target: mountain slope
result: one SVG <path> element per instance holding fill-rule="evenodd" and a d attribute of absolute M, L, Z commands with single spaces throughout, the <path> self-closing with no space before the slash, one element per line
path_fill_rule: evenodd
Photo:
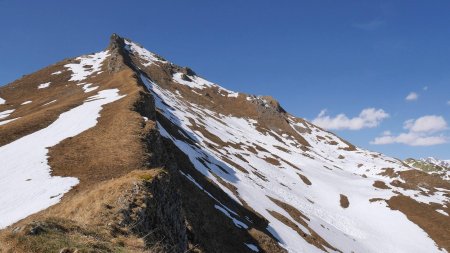
<path fill-rule="evenodd" d="M 450 166 L 450 160 L 443 160 L 437 159 L 433 157 L 430 157 L 426 158 L 420 160 L 424 161 L 434 164 L 444 167 L 449 168 Z"/>
<path fill-rule="evenodd" d="M 429 158 L 423 158 L 418 160 L 411 158 L 406 159 L 404 162 L 411 167 L 414 168 L 424 171 L 430 174 L 434 174 L 439 176 L 443 178 L 445 180 L 450 180 L 450 161 L 448 160 L 441 160 L 431 157 L 427 157 Z"/>
<path fill-rule="evenodd" d="M 4 227 L 56 203 L 60 203 L 26 219 L 18 224 L 50 215 L 63 216 L 68 213 L 52 211 L 71 203 L 76 198 L 96 185 L 124 175 L 136 169 L 166 168 L 179 195 L 186 232 L 185 247 L 203 252 L 441 252 L 450 250 L 449 215 L 450 183 L 440 178 L 410 168 L 399 160 L 358 148 L 339 137 L 285 111 L 276 100 L 267 96 L 254 96 L 230 91 L 202 78 L 190 69 L 176 66 L 128 39 L 113 35 L 108 50 L 56 64 L 1 88 L 0 97 L 5 101 L 0 107 L 0 115 L 7 115 L 0 120 L 0 155 L 7 165 L 1 169 L 4 191 L 15 193 L 13 198 L 0 197 L 0 202 L 8 203 L 8 208 L 0 208 L 0 213 L 14 217 L 0 219 L 0 225 Z M 50 180 L 70 180 L 60 188 L 45 184 L 41 191 L 35 191 L 37 186 L 25 185 L 29 176 L 41 186 L 51 173 Z M 18 153 L 27 141 L 43 150 L 31 158 L 28 152 Z M 62 129 L 73 128 L 50 142 L 45 138 L 59 132 L 54 125 Z M 97 105 L 80 115 L 72 113 L 87 107 L 93 107 L 92 102 Z M 13 174 L 16 168 L 23 168 L 20 176 Z M 29 199 L 35 199 L 39 205 L 31 205 Z M 161 238 L 171 233 L 162 231 Z M 64 194 L 78 182 L 74 189 Z M 20 167 L 15 163 L 26 164 Z M 83 125 L 84 120 L 91 123 Z"/>

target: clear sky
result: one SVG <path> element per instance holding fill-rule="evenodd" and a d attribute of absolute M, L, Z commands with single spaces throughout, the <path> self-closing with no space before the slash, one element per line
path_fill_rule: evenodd
<path fill-rule="evenodd" d="M 450 14 L 450 1 L 439 0 L 427 1 L 361 1 L 312 0 L 308 1 L 233 1 L 169 0 L 151 1 L 44 1 L 0 0 L 0 85 L 6 84 L 22 76 L 63 59 L 101 50 L 107 46 L 110 34 L 114 32 L 140 43 L 150 50 L 177 64 L 191 67 L 200 75 L 229 89 L 253 94 L 272 95 L 292 114 L 309 119 L 347 139 L 359 146 L 400 158 L 434 156 L 443 159 L 450 159 Z"/>

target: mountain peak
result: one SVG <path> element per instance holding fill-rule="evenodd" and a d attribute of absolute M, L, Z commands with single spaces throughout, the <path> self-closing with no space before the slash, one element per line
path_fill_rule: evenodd
<path fill-rule="evenodd" d="M 117 48 L 121 48 L 125 46 L 124 38 L 115 33 L 113 33 L 110 37 L 110 42 L 108 48 L 109 49 L 113 50 Z"/>
<path fill-rule="evenodd" d="M 170 63 L 131 40 L 112 33 L 108 48 L 103 51 L 59 62 L 0 88 L 0 193 L 0 228 L 16 224 L 0 233 L 0 252 L 4 245 L 20 245 L 11 240 L 27 241 L 47 238 L 52 227 L 60 227 L 61 238 L 75 238 L 64 225 L 89 226 L 107 236 L 108 244 L 137 235 L 143 247 L 159 241 L 169 246 L 178 245 L 178 252 L 193 250 L 201 252 L 313 252 L 435 252 L 450 251 L 449 218 L 450 186 L 441 170 L 426 172 L 411 168 L 398 160 L 354 146 L 339 137 L 285 111 L 273 97 L 249 95 L 228 90 L 197 75 L 193 70 Z M 68 218 L 66 223 L 53 225 L 45 220 L 35 225 L 41 218 Z M 61 252 L 61 248 L 42 250 L 36 248 L 33 252 Z M 40 236 L 28 233 L 30 225 Z"/>

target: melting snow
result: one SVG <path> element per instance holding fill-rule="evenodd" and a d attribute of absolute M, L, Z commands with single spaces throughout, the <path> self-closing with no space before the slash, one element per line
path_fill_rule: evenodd
<path fill-rule="evenodd" d="M 235 186 L 240 197 L 250 206 L 269 221 L 268 230 L 279 240 L 281 245 L 291 252 L 323 252 L 307 242 L 291 228 L 272 216 L 269 211 L 275 211 L 287 218 L 304 232 L 308 234 L 308 229 L 298 223 L 283 209 L 271 201 L 269 197 L 282 201 L 294 207 L 309 217 L 308 226 L 336 248 L 345 252 L 440 252 L 435 244 L 421 228 L 407 219 L 403 213 L 389 209 L 384 201 L 369 202 L 373 198 L 388 199 L 395 195 L 394 189 L 423 202 L 442 202 L 449 199 L 439 193 L 429 196 L 415 197 L 417 191 L 410 191 L 399 188 L 384 190 L 373 187 L 374 181 L 379 180 L 389 184 L 392 179 L 379 175 L 386 168 L 393 168 L 398 171 L 407 169 L 394 159 L 372 152 L 360 149 L 353 151 L 343 150 L 349 146 L 337 137 L 306 122 L 297 122 L 294 117 L 288 118 L 290 125 L 313 147 L 308 151 L 304 151 L 294 138 L 286 134 L 280 135 L 273 131 L 264 133 L 257 130 L 256 121 L 219 114 L 189 102 L 155 84 L 141 75 L 142 80 L 154 95 L 156 106 L 167 119 L 185 131 L 196 143 L 192 145 L 172 136 L 158 123 L 158 127 L 162 135 L 172 140 L 177 147 L 185 153 L 198 171 L 217 185 L 233 199 L 240 203 L 240 199 L 224 185 L 217 180 L 217 176 L 226 182 Z M 194 81 L 190 82 L 181 79 L 181 73 L 175 73 L 174 80 L 189 87 L 201 89 L 213 84 L 205 80 L 189 77 Z M 216 149 L 210 147 L 215 145 L 214 141 L 204 136 L 196 127 L 201 127 L 224 142 L 233 144 Z M 347 196 L 351 205 L 344 209 L 339 204 L 340 193 Z M 246 147 L 260 146 L 264 150 L 253 154 Z M 281 164 L 275 166 L 264 159 L 268 157 L 276 158 Z M 298 172 L 308 178 L 313 184 L 307 185 L 301 181 Z M 250 173 L 245 173 L 223 159 L 225 157 Z M 311 129 L 311 133 L 299 131 L 303 128 Z M 189 178 L 198 187 L 202 189 L 201 185 Z M 234 145 L 242 145 L 238 150 Z M 216 206 L 220 211 L 229 216 Z"/>
<path fill-rule="evenodd" d="M 100 90 L 97 95 L 91 97 L 81 105 L 61 114 L 57 120 L 45 128 L 0 147 L 0 160 L 2 163 L 0 170 L 0 193 L 9 192 L 13 194 L 0 194 L 0 228 L 3 228 L 31 214 L 35 213 L 59 202 L 63 194 L 67 192 L 78 183 L 78 178 L 68 177 L 51 176 L 51 169 L 47 162 L 48 154 L 48 148 L 54 146 L 66 138 L 75 136 L 90 128 L 95 126 L 103 105 L 113 102 L 123 97 L 118 95 L 119 89 Z"/>
<path fill-rule="evenodd" d="M 45 83 L 38 85 L 38 89 L 41 89 L 46 88 L 50 86 L 51 82 L 46 82 L 48 83 Z"/>
<path fill-rule="evenodd" d="M 89 76 L 100 71 L 104 60 L 109 56 L 109 51 L 103 51 L 90 55 L 82 56 L 75 59 L 80 61 L 80 63 L 75 63 L 67 64 L 64 66 L 73 72 L 73 73 L 69 81 L 81 81 L 85 79 Z"/>
<path fill-rule="evenodd" d="M 89 87 L 93 84 L 89 83 L 80 83 L 76 85 L 80 86 L 83 85 L 82 89 L 83 89 L 85 93 L 87 93 L 97 89 L 98 87 L 99 86 Z"/>
<path fill-rule="evenodd" d="M 11 110 L 7 110 L 0 112 L 0 119 L 6 118 L 10 116 L 9 115 L 15 111 L 15 109 L 9 109 Z"/>
<path fill-rule="evenodd" d="M 24 105 L 32 103 L 32 101 L 28 100 L 30 101 L 26 101 L 22 103 L 20 104 L 23 105 Z"/>
<path fill-rule="evenodd" d="M 7 120 L 0 121 L 0 125 L 4 125 L 11 122 L 16 120 L 20 118 L 20 117 L 16 118 L 15 118 Z"/>
<path fill-rule="evenodd" d="M 62 71 L 57 71 L 51 74 L 52 75 L 58 75 L 62 73 Z"/>
<path fill-rule="evenodd" d="M 5 104 L 6 101 L 0 97 L 0 105 L 3 104 Z"/>
<path fill-rule="evenodd" d="M 239 95 L 239 93 L 237 92 L 230 92 L 226 95 L 229 97 L 237 98 Z"/>
<path fill-rule="evenodd" d="M 182 80 L 183 73 L 175 73 L 173 76 L 173 80 L 178 83 L 188 86 L 192 88 L 201 89 L 209 87 L 217 86 L 215 84 L 204 79 L 200 77 L 196 76 L 189 76 L 189 78 L 193 81 L 187 81 L 183 79 Z"/>
<path fill-rule="evenodd" d="M 232 97 L 237 98 L 239 94 L 238 92 L 234 92 L 226 89 L 216 84 L 206 80 L 196 75 L 192 76 L 188 76 L 188 78 L 192 81 L 186 80 L 185 80 L 181 77 L 185 74 L 177 72 L 179 73 L 174 73 L 172 77 L 174 81 L 180 84 L 185 85 L 191 88 L 196 89 L 201 89 L 213 87 L 218 88 L 220 92 L 221 91 L 225 92 L 227 97 Z M 197 95 L 202 95 L 198 93 L 194 91 Z"/>
<path fill-rule="evenodd" d="M 449 216 L 449 214 L 447 214 L 444 210 L 438 209 L 436 211 L 444 215 Z"/>

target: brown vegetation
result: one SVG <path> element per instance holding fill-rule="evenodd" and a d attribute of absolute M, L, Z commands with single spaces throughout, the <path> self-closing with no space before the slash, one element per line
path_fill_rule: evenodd
<path fill-rule="evenodd" d="M 377 182 L 376 180 L 373 184 L 374 187 L 381 189 L 392 189 L 389 187 L 382 181 L 377 180 Z"/>
<path fill-rule="evenodd" d="M 342 194 L 340 194 L 340 203 L 341 207 L 346 208 L 348 208 L 350 204 L 348 199 L 347 196 L 346 196 Z"/>
<path fill-rule="evenodd" d="M 302 181 L 307 185 L 312 185 L 311 181 L 305 176 L 299 173 L 297 173 Z"/>
<path fill-rule="evenodd" d="M 328 248 L 337 251 L 342 252 L 331 245 L 326 241 L 312 229 L 311 229 L 306 221 L 310 219 L 297 209 L 294 207 L 286 203 L 276 199 L 270 198 L 273 202 L 285 210 L 293 220 L 305 227 L 308 231 L 309 235 L 303 231 L 293 222 L 289 218 L 284 216 L 277 212 L 269 210 L 272 216 L 284 223 L 286 225 L 290 227 L 306 240 L 307 242 L 324 251 Z"/>
<path fill-rule="evenodd" d="M 28 219 L 11 228 L 4 230 L 0 233 L 0 244 L 4 252 L 58 252 L 66 250 L 66 252 L 135 252 L 180 252 L 186 248 L 186 241 L 183 220 L 180 203 L 176 197 L 176 193 L 168 191 L 171 184 L 167 174 L 160 170 L 148 170 L 146 171 L 134 171 L 121 178 L 107 181 L 98 185 L 93 188 L 75 196 L 69 200 L 55 206 L 46 212 L 33 216 L 33 220 Z"/>

